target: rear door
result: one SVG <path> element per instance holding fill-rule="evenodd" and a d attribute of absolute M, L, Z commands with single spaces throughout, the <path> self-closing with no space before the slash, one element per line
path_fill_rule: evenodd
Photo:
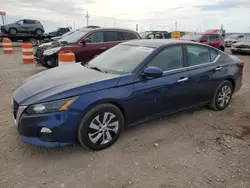
<path fill-rule="evenodd" d="M 104 31 L 104 43 L 102 47 L 102 50 L 105 51 L 115 46 L 123 41 L 122 37 L 120 36 L 119 32 L 115 31 Z"/>
<path fill-rule="evenodd" d="M 82 45 L 82 46 L 77 56 L 78 57 L 80 61 L 88 61 L 95 57 L 96 56 L 100 54 L 106 50 L 102 47 L 105 47 L 104 42 L 104 35 L 103 31 L 96 31 L 85 37 L 83 38 L 88 38 L 89 40 L 89 42 L 85 42 L 85 45 Z"/>
<path fill-rule="evenodd" d="M 201 45 L 195 44 L 187 44 L 186 49 L 188 65 L 189 74 L 190 90 L 189 90 L 191 95 L 190 102 L 194 105 L 202 104 L 211 100 L 217 88 L 222 80 L 221 74 L 223 71 L 223 66 L 220 66 L 217 62 L 220 57 L 218 51 L 212 48 Z"/>

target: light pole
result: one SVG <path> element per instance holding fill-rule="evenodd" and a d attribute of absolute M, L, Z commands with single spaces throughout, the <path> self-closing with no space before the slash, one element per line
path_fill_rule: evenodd
<path fill-rule="evenodd" d="M 67 18 L 69 17 L 64 18 L 66 19 L 66 27 L 68 27 L 68 25 Z"/>
<path fill-rule="evenodd" d="M 75 32 L 75 21 L 73 21 L 73 29 Z"/>
<path fill-rule="evenodd" d="M 114 22 L 114 27 L 116 27 L 116 18 L 114 17 L 112 18 Z"/>

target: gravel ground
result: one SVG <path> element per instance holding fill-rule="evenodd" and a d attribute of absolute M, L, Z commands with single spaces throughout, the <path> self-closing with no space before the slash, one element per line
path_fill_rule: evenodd
<path fill-rule="evenodd" d="M 13 125 L 10 105 L 11 91 L 26 78 L 42 70 L 34 65 L 27 65 L 21 64 L 20 48 L 12 55 L 3 55 L 0 51 L 0 91 L 1 95 L 0 104 L 0 188 L 7 188 L 94 188 L 135 188 L 139 187 L 148 188 L 212 188 L 250 188 L 250 182 L 250 60 L 250 56 L 238 56 L 245 62 L 244 73 L 244 84 L 240 91 L 234 95 L 230 106 L 224 111 L 216 112 L 205 108 L 201 108 L 180 113 L 145 123 L 126 129 L 119 140 L 111 148 L 97 152 L 88 151 L 79 146 L 51 149 L 42 148 L 25 144 L 20 141 L 16 129 Z"/>

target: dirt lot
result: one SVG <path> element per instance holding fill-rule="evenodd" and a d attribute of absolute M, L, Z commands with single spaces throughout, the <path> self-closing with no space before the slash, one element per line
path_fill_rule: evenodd
<path fill-rule="evenodd" d="M 25 144 L 20 141 L 16 129 L 13 125 L 10 105 L 11 91 L 26 78 L 44 69 L 29 65 L 21 64 L 20 50 L 17 50 L 14 55 L 4 55 L 0 53 L 0 91 L 1 95 L 0 104 L 0 187 L 5 188 L 98 188 L 135 188 L 139 187 L 148 188 L 231 188 L 250 188 L 250 56 L 238 56 L 245 62 L 244 75 L 244 83 L 242 89 L 234 95 L 231 105 L 225 110 L 220 112 L 215 112 L 205 108 L 193 110 L 138 125 L 127 129 L 115 145 L 108 149 L 98 152 L 87 151 L 79 146 L 51 149 L 41 148 Z"/>

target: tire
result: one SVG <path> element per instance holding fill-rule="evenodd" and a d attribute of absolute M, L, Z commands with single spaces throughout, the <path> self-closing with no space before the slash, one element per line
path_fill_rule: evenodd
<path fill-rule="evenodd" d="M 224 52 L 225 50 L 225 49 L 222 45 L 219 49 Z"/>
<path fill-rule="evenodd" d="M 31 38 L 30 37 L 29 42 L 31 42 L 33 46 L 38 46 L 38 43 L 37 39 L 33 38 Z"/>
<path fill-rule="evenodd" d="M 110 104 L 102 104 L 92 108 L 92 109 L 87 112 L 82 121 L 78 129 L 78 139 L 81 144 L 82 145 L 87 148 L 93 150 L 100 150 L 105 149 L 109 147 L 116 142 L 124 128 L 124 118 L 122 113 L 119 108 L 114 105 Z M 105 118 L 104 118 L 106 115 L 107 124 L 103 123 Z M 111 130 L 106 130 L 109 129 Z"/>
<path fill-rule="evenodd" d="M 238 54 L 234 51 L 231 51 L 232 54 Z"/>
<path fill-rule="evenodd" d="M 233 86 L 231 82 L 227 80 L 226 80 L 222 82 L 217 89 L 210 104 L 209 105 L 210 108 L 216 111 L 224 110 L 229 104 L 231 100 L 233 92 Z M 226 94 L 227 92 L 227 96 Z M 223 101 L 225 102 L 222 102 Z"/>
<path fill-rule="evenodd" d="M 14 35 L 18 34 L 17 33 L 17 29 L 13 28 L 10 28 L 9 30 L 9 34 Z"/>
<path fill-rule="evenodd" d="M 42 35 L 43 31 L 40 29 L 36 29 L 36 34 L 38 35 Z"/>

